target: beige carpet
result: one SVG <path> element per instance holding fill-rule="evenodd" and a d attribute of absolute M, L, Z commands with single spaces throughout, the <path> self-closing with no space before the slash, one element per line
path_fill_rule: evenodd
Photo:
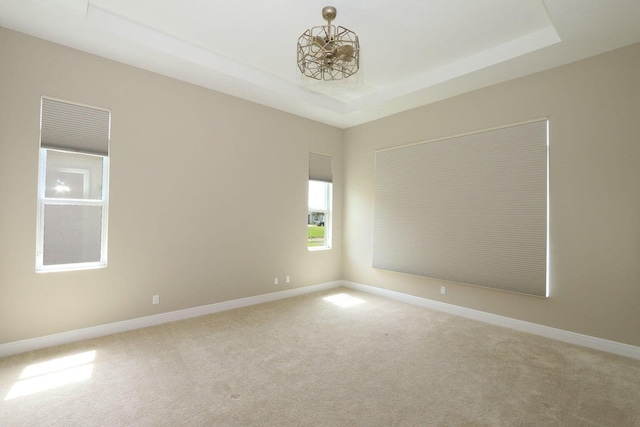
<path fill-rule="evenodd" d="M 620 357 L 501 328 L 346 289 L 339 289 L 280 301 L 0 359 L 0 426 L 377 426 L 640 426 L 640 361 Z M 331 303 L 323 298 L 341 293 L 346 295 Z M 36 392 L 32 387 L 53 388 Z"/>

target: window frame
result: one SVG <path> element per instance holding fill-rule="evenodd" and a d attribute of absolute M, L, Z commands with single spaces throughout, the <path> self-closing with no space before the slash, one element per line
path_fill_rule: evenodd
<path fill-rule="evenodd" d="M 38 229 L 36 242 L 37 246 L 36 261 L 36 271 L 40 272 L 57 271 L 66 271 L 103 268 L 107 266 L 108 205 L 109 157 L 102 155 L 47 148 L 40 148 L 39 182 L 38 195 L 38 210 L 37 223 Z M 100 261 L 44 265 L 44 240 L 45 208 L 52 205 L 63 206 L 97 206 L 102 208 L 100 255 Z M 46 189 L 47 154 L 52 151 L 71 154 L 98 157 L 102 158 L 102 190 L 100 199 L 55 198 L 45 197 Z"/>
<path fill-rule="evenodd" d="M 79 149 L 45 146 L 40 140 L 39 153 L 37 203 L 36 258 L 36 273 L 98 269 L 107 267 L 108 241 L 109 173 L 110 165 L 109 148 L 111 117 L 111 111 L 107 109 L 55 98 L 43 96 L 41 107 L 41 134 L 42 132 L 42 119 L 44 100 L 53 101 L 94 109 L 109 113 L 106 151 L 102 153 L 95 153 Z M 100 259 L 96 261 L 67 263 L 63 264 L 44 264 L 45 247 L 45 210 L 47 206 L 93 206 L 101 208 L 100 239 Z M 101 159 L 102 164 L 101 185 L 101 193 L 100 198 L 68 198 L 46 197 L 47 181 L 47 157 L 49 152 L 54 152 L 78 156 L 96 157 Z M 70 165 L 59 170 L 75 173 L 83 173 L 86 179 L 87 173 L 82 169 L 78 169 L 76 165 Z M 88 195 L 86 186 L 83 190 L 83 195 Z"/>
<path fill-rule="evenodd" d="M 309 246 L 309 240 L 307 240 L 307 247 L 309 251 L 330 250 L 332 247 L 332 182 L 309 179 L 308 184 L 307 202 L 308 208 L 308 218 L 310 217 L 312 212 L 317 212 L 324 213 L 325 220 L 324 221 L 324 244 L 320 246 Z M 312 209 L 309 205 L 309 198 L 311 182 L 319 183 L 325 185 L 325 194 L 326 198 L 325 203 L 326 209 Z"/>

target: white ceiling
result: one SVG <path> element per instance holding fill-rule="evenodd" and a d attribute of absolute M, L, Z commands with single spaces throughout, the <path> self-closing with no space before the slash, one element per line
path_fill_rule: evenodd
<path fill-rule="evenodd" d="M 640 41 L 640 0 L 306 0 L 226 0 L 0 0 L 0 26 L 41 38 L 342 128 L 346 128 L 492 84 L 547 69 Z M 360 71 L 349 79 L 337 82 L 319 82 L 301 76 L 296 65 L 296 40 L 309 27 L 326 24 L 320 13 L 325 5 L 335 6 L 338 13 L 333 23 L 358 33 L 361 49 Z"/>

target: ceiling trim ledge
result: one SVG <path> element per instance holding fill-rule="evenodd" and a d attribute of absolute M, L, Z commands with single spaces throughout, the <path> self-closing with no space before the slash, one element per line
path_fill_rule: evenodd
<path fill-rule="evenodd" d="M 549 25 L 543 29 L 509 41 L 462 59 L 428 71 L 399 84 L 384 88 L 374 93 L 349 102 L 345 106 L 343 113 L 347 114 L 367 108 L 375 104 L 380 104 L 420 90 L 426 89 L 456 78 L 518 57 L 561 42 L 561 38 L 553 26 Z"/>
<path fill-rule="evenodd" d="M 119 16 L 101 8 L 88 4 L 86 20 L 87 24 L 112 35 L 163 53 L 182 60 L 205 67 L 218 73 L 262 87 L 279 96 L 290 96 L 337 113 L 343 113 L 345 107 L 344 103 L 327 96 L 305 90 L 294 84 L 274 76 L 268 73 L 197 46 L 188 42 Z"/>

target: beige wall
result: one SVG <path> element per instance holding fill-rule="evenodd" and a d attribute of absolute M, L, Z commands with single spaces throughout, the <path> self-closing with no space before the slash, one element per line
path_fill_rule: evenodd
<path fill-rule="evenodd" d="M 345 132 L 345 185 L 343 275 L 344 279 L 575 332 L 640 346 L 640 43 L 569 65 L 497 85 L 350 129 Z M 375 150 L 521 122 L 548 116 L 550 124 L 550 298 L 543 299 L 371 269 L 372 252 L 374 160 Z M 440 285 L 447 285 L 447 295 L 440 295 Z"/>
<path fill-rule="evenodd" d="M 344 279 L 634 345 L 640 345 L 640 166 L 640 45 L 631 46 L 570 65 L 494 86 L 344 131 L 0 28 L 0 344 L 4 343 L 291 288 Z M 542 299 L 371 269 L 374 151 L 378 149 L 515 123 L 548 116 L 551 124 L 551 298 Z M 109 108 L 113 113 L 109 221 L 109 267 L 100 270 L 35 274 L 35 245 L 39 102 L 42 94 Z M 335 250 L 309 253 L 306 249 L 306 192 L 308 150 L 334 155 Z M 271 284 L 274 276 L 294 278 L 291 286 Z M 160 294 L 161 304 L 151 305 L 151 295 Z M 447 296 L 438 292 L 445 283 Z"/>
<path fill-rule="evenodd" d="M 342 130 L 298 117 L 0 28 L 0 344 L 9 342 L 212 303 L 341 279 L 342 217 Z M 112 109 L 108 269 L 35 274 L 36 191 L 37 187 L 40 98 L 42 94 Z M 335 156 L 334 250 L 309 253 L 306 248 L 308 150 Z M 160 294 L 160 305 L 151 305 L 153 294 Z M 273 286 L 274 276 L 280 276 L 281 285 Z M 293 277 L 290 285 L 283 284 L 286 275 Z"/>

